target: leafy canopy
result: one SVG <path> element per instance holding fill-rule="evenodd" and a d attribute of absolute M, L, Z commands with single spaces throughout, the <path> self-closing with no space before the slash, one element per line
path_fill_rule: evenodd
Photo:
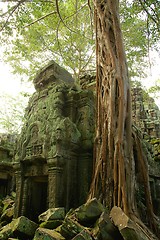
<path fill-rule="evenodd" d="M 0 96 L 0 132 L 9 133 L 9 134 L 20 133 L 21 128 L 25 120 L 24 115 L 24 110 L 27 105 L 28 100 L 29 96 L 27 93 L 22 93 L 17 96 L 13 96 L 8 94 L 4 94 Z"/>
<path fill-rule="evenodd" d="M 91 13 L 85 1 L 78 1 L 76 5 L 74 1 L 70 0 L 68 2 L 64 1 L 59 3 L 57 8 L 55 1 L 47 1 L 43 2 L 37 1 L 24 3 L 19 6 L 17 11 L 12 15 L 10 20 L 7 24 L 8 28 L 5 27 L 5 38 L 9 33 L 12 37 L 8 41 L 9 44 L 6 48 L 6 60 L 11 62 L 14 67 L 16 62 L 15 72 L 30 74 L 36 71 L 40 66 L 45 65 L 47 60 L 53 59 L 69 69 L 77 77 L 87 68 L 92 65 L 94 49 L 94 42 L 93 31 L 90 16 Z M 22 63 L 26 61 L 28 62 L 27 69 Z M 12 44 L 12 50 L 10 47 Z"/>
<path fill-rule="evenodd" d="M 91 2 L 82 0 L 77 1 L 73 0 L 63 1 L 41 1 L 37 0 L 33 1 L 28 1 L 22 0 L 18 3 L 8 2 L 6 12 L 1 11 L 1 41 L 5 49 L 5 59 L 10 62 L 15 72 L 21 74 L 25 74 L 31 78 L 34 73 L 49 60 L 53 59 L 72 72 L 77 79 L 87 69 L 95 69 L 95 47 L 93 23 L 93 7 Z M 157 47 L 159 36 L 159 1 L 139 1 L 141 0 L 132 1 L 120 0 L 122 29 L 124 37 L 128 63 L 131 77 L 145 77 L 145 69 L 149 63 L 146 60 L 149 50 Z"/>

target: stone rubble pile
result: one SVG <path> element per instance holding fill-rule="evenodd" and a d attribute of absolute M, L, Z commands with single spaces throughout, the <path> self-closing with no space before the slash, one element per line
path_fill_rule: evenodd
<path fill-rule="evenodd" d="M 45 212 L 39 215 L 39 224 L 32 221 L 24 216 L 14 219 L 5 226 L 1 226 L 0 231 L 0 239 L 3 240 L 70 240 L 135 240 L 141 240 L 158 239 L 154 236 L 150 237 L 146 235 L 142 228 L 137 225 L 130 219 L 127 216 L 120 207 L 113 207 L 109 214 L 107 210 L 95 197 L 89 201 L 78 208 L 74 210 L 72 209 L 66 214 L 64 208 L 55 208 L 49 209 Z M 3 205 L 1 201 L 1 203 L 6 209 L 13 206 L 12 199 L 8 198 L 3 201 Z M 1 216 L 2 218 L 3 212 Z"/>

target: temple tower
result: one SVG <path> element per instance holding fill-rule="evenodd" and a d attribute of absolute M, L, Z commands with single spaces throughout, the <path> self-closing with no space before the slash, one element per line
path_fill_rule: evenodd
<path fill-rule="evenodd" d="M 24 215 L 36 221 L 37 216 L 48 208 L 55 207 L 64 207 L 67 209 L 74 207 L 85 202 L 91 180 L 92 170 L 92 161 L 94 125 L 94 99 L 93 92 L 89 90 L 83 90 L 77 88 L 72 77 L 68 72 L 53 61 L 51 61 L 48 65 L 39 72 L 34 80 L 34 83 L 36 91 L 30 99 L 25 115 L 26 121 L 23 127 L 17 146 L 17 151 L 14 162 L 14 166 L 16 179 L 16 192 L 15 217 Z"/>

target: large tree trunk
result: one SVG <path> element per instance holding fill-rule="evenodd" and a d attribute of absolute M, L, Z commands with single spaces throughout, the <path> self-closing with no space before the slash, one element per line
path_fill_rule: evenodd
<path fill-rule="evenodd" d="M 133 154 L 132 122 L 131 119 L 131 99 L 130 86 L 127 67 L 122 35 L 120 27 L 119 14 L 119 0 L 94 0 L 95 12 L 96 34 L 97 54 L 97 107 L 95 151 L 95 169 L 93 181 L 91 187 L 90 198 L 95 197 L 99 198 L 110 210 L 114 206 L 120 206 L 128 216 L 136 216 L 135 185 L 135 160 Z M 142 167 L 142 175 L 146 189 L 146 194 L 148 199 L 149 217 L 153 223 L 149 225 L 154 225 L 152 203 L 149 188 L 148 179 L 148 172 L 145 178 L 145 159 L 141 157 L 140 164 L 138 165 Z M 142 152 L 139 148 L 138 153 Z"/>
<path fill-rule="evenodd" d="M 133 204 L 134 202 L 134 193 L 127 195 L 128 190 L 131 191 L 131 177 L 134 186 L 134 168 L 132 159 L 131 124 L 130 87 L 127 68 L 125 55 L 119 21 L 118 10 L 118 1 L 94 1 L 96 10 L 95 15 L 96 19 L 97 47 L 97 108 L 96 157 L 96 166 L 99 165 L 98 170 L 95 176 L 96 186 L 95 191 L 99 194 L 97 191 L 99 189 L 102 195 L 102 198 L 110 208 L 114 205 L 122 207 L 127 214 L 130 210 L 130 208 L 134 208 Z M 128 171 L 133 173 L 132 176 L 128 175 Z M 96 175 L 100 173 L 100 178 Z"/>

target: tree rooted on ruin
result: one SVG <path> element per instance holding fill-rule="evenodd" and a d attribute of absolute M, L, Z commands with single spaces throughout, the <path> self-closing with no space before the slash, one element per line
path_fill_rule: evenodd
<path fill-rule="evenodd" d="M 126 214 L 133 220 L 143 225 L 138 216 L 137 204 L 135 196 L 136 178 L 135 168 L 139 168 L 141 175 L 142 182 L 145 190 L 146 203 L 147 209 L 148 223 L 151 230 L 156 231 L 156 222 L 153 210 L 149 184 L 149 180 L 146 157 L 142 150 L 141 141 L 136 131 L 132 129 L 131 106 L 131 100 L 130 85 L 122 36 L 119 18 L 119 0 L 114 0 L 102 1 L 94 0 L 95 12 L 96 43 L 97 69 L 97 104 L 96 127 L 95 150 L 95 158 L 94 175 L 91 187 L 89 198 L 96 196 L 98 198 L 110 209 L 114 206 L 121 207 Z M 133 145 L 137 153 L 135 157 L 133 152 Z"/>
<path fill-rule="evenodd" d="M 150 229 L 158 235 L 157 230 L 157 220 L 155 215 L 154 215 L 150 191 L 147 164 L 147 160 L 141 145 L 141 139 L 136 129 L 132 127 L 130 86 L 123 42 L 119 18 L 119 0 L 93 0 L 95 11 L 96 46 L 97 74 L 97 104 L 96 127 L 95 150 L 94 174 L 90 192 L 89 198 L 96 197 L 102 201 L 109 210 L 114 206 L 121 207 L 127 215 L 144 229 L 146 235 L 150 236 L 150 233 L 140 219 L 138 213 L 138 205 L 136 197 L 135 199 L 136 183 L 136 169 L 140 173 L 140 177 L 144 188 L 147 211 L 147 223 Z M 20 1 L 21 4 L 26 1 Z M 58 8 L 56 13 L 59 13 Z"/>

